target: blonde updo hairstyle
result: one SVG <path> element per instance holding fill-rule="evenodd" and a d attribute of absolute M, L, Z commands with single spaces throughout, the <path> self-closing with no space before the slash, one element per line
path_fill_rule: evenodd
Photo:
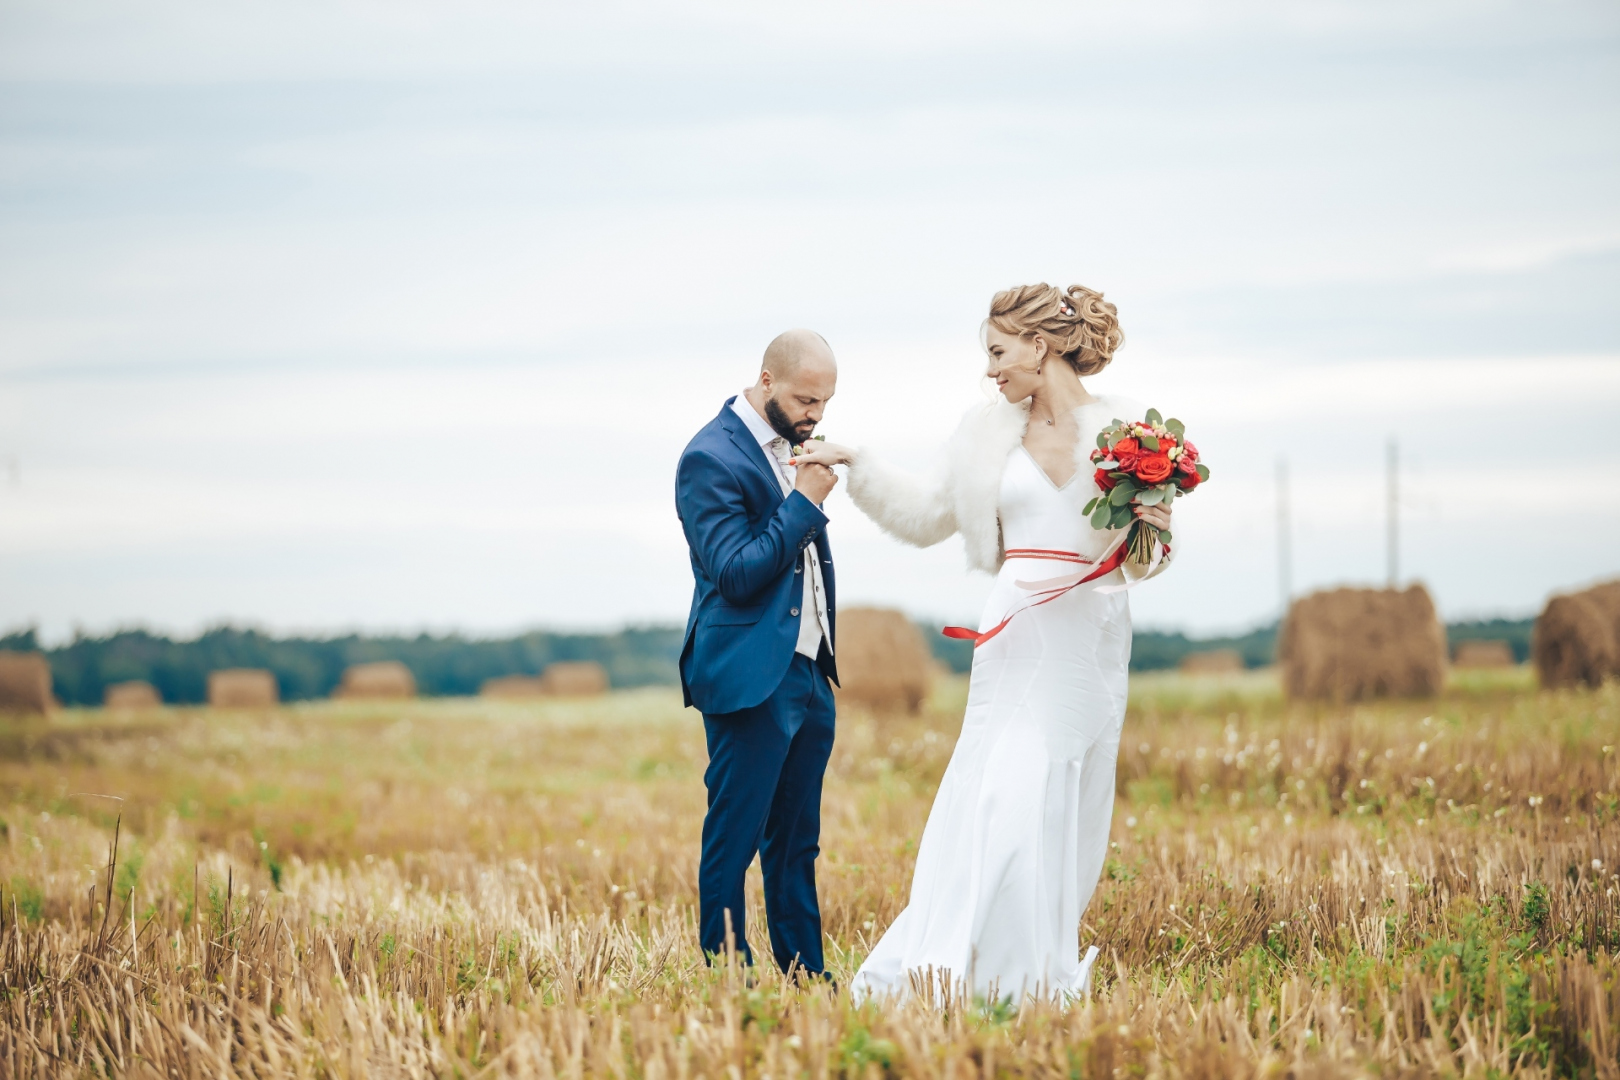
<path fill-rule="evenodd" d="M 1007 334 L 1031 337 L 1039 336 L 1046 341 L 1049 353 L 1066 361 L 1079 377 L 1092 375 L 1106 367 L 1124 340 L 1115 305 L 1104 300 L 1103 293 L 1073 284 L 1065 292 L 1045 283 L 1015 287 L 996 293 L 991 302 L 987 325 Z"/>

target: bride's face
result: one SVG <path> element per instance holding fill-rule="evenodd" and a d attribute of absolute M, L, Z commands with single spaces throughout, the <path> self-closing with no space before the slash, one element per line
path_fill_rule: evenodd
<path fill-rule="evenodd" d="M 1021 403 L 1042 387 L 1045 382 L 1043 375 L 1036 373 L 1042 369 L 1046 351 L 1045 344 L 1039 337 L 1008 334 L 988 326 L 985 341 L 988 355 L 987 376 L 996 382 L 998 389 L 1010 403 Z"/>

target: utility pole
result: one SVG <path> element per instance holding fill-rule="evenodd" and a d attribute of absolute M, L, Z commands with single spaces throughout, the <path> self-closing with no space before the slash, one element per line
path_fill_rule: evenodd
<path fill-rule="evenodd" d="M 1387 586 L 1391 589 L 1396 588 L 1399 580 L 1399 470 L 1397 441 L 1392 437 L 1387 444 L 1386 477 L 1387 498 L 1386 507 L 1387 525 L 1386 548 Z"/>
<path fill-rule="evenodd" d="M 1278 458 L 1276 465 L 1276 535 L 1278 566 L 1278 581 L 1281 617 L 1286 617 L 1291 603 L 1292 590 L 1291 571 L 1291 535 L 1289 477 L 1286 458 Z"/>

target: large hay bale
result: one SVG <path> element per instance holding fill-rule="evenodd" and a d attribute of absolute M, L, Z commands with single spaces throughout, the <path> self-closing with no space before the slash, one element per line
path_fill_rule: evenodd
<path fill-rule="evenodd" d="M 278 684 L 273 673 L 266 669 L 223 669 L 210 672 L 208 678 L 208 704 L 215 707 L 230 708 L 248 708 L 275 705 L 279 700 Z"/>
<path fill-rule="evenodd" d="M 1549 688 L 1567 687 L 1576 685 L 1599 686 L 1608 675 L 1620 672 L 1620 643 L 1613 603 L 1620 583 L 1609 583 L 1580 593 L 1551 597 L 1536 621 L 1532 637 L 1532 658 L 1543 686 Z"/>
<path fill-rule="evenodd" d="M 1289 697 L 1341 701 L 1387 696 L 1427 696 L 1442 689 L 1446 664 L 1446 637 L 1429 594 L 1421 585 L 1414 585 L 1402 591 L 1344 588 L 1314 593 L 1292 604 L 1279 636 L 1278 655 Z"/>
<path fill-rule="evenodd" d="M 547 696 L 547 690 L 540 677 L 519 675 L 513 675 L 487 679 L 480 685 L 480 696 L 505 700 L 527 700 Z"/>
<path fill-rule="evenodd" d="M 1215 649 L 1192 652 L 1182 657 L 1178 665 L 1178 670 L 1187 674 L 1225 674 L 1241 672 L 1245 667 L 1241 654 L 1236 649 Z"/>
<path fill-rule="evenodd" d="M 837 612 L 836 661 L 840 684 L 837 693 L 839 700 L 857 702 L 875 710 L 902 710 L 915 714 L 929 692 L 935 670 L 932 654 L 917 627 L 898 610 L 854 607 Z"/>
<path fill-rule="evenodd" d="M 162 702 L 160 694 L 151 683 L 143 680 L 131 680 L 107 685 L 104 690 L 104 707 L 113 710 L 133 710 L 153 708 L 161 706 Z"/>
<path fill-rule="evenodd" d="M 397 700 L 409 699 L 417 696 L 417 686 L 412 671 L 399 661 L 381 661 L 352 665 L 346 668 L 339 686 L 334 692 L 334 697 L 346 699 Z"/>
<path fill-rule="evenodd" d="M 589 661 L 557 662 L 547 666 L 539 679 L 545 694 L 552 696 L 592 696 L 606 693 L 609 688 L 608 675 L 601 664 Z"/>
<path fill-rule="evenodd" d="M 1617 666 L 1610 670 L 1612 674 L 1620 675 L 1620 580 L 1595 585 L 1584 591 L 1605 613 L 1613 630 L 1617 644 Z"/>
<path fill-rule="evenodd" d="M 1515 661 L 1511 646 L 1508 642 L 1499 640 L 1466 640 L 1458 643 L 1453 656 L 1453 665 L 1460 668 L 1497 668 L 1514 666 Z"/>
<path fill-rule="evenodd" d="M 50 665 L 43 653 L 0 650 L 0 713 L 47 714 L 54 710 L 57 704 L 52 694 L 52 681 Z"/>

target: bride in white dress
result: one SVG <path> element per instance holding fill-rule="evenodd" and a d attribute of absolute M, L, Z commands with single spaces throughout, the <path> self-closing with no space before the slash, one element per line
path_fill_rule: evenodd
<path fill-rule="evenodd" d="M 1141 419 L 1146 409 L 1130 401 L 1092 396 L 1079 380 L 1104 368 L 1123 340 L 1114 306 L 1080 285 L 1063 292 L 1044 284 L 997 293 L 985 329 L 988 371 L 1005 400 L 970 410 L 946 449 L 944 470 L 929 481 L 908 476 L 865 453 L 828 445 L 811 450 L 806 460 L 848 463 L 851 499 L 888 533 L 921 547 L 961 532 L 970 564 L 997 577 L 981 618 L 963 727 L 921 838 L 909 904 L 882 936 L 851 984 L 855 995 L 906 993 L 917 979 L 933 979 L 998 997 L 1060 997 L 1085 992 L 1095 949 L 1080 957 L 1078 927 L 1104 866 L 1114 798 L 1117 751 L 1126 706 L 1131 627 L 1124 585 L 1157 573 L 1169 564 L 1168 551 L 1149 569 L 1127 564 L 1035 607 L 1032 583 L 1074 578 L 1116 546 L 1122 532 L 1093 530 L 1081 508 L 1099 492 L 1088 456 L 1099 432 L 1115 419 Z M 1148 507 L 1135 512 L 1160 528 L 1170 527 L 1169 507 Z"/>

